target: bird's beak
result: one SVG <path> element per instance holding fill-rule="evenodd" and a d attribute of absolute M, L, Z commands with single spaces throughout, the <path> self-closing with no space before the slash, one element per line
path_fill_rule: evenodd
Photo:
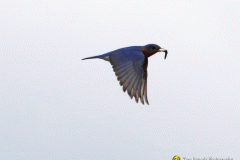
<path fill-rule="evenodd" d="M 161 48 L 157 51 L 160 52 L 165 52 L 165 59 L 166 59 L 168 52 L 166 49 L 162 48 Z"/>

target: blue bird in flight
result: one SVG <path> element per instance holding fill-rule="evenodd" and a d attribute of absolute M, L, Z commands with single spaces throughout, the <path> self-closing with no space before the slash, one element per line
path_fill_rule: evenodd
<path fill-rule="evenodd" d="M 123 86 L 123 91 L 125 92 L 126 90 L 132 100 L 133 96 L 138 104 L 139 98 L 143 105 L 144 104 L 144 100 L 145 98 L 145 102 L 149 105 L 148 99 L 147 96 L 147 75 L 148 57 L 149 57 L 158 52 L 165 52 L 165 59 L 166 59 L 168 51 L 155 44 L 147 44 L 149 45 L 141 46 L 133 46 L 122 48 L 101 55 L 85 58 L 81 60 L 83 60 L 97 58 L 99 58 L 107 61 L 110 62 L 117 77 L 118 81 L 120 81 L 120 85 Z"/>

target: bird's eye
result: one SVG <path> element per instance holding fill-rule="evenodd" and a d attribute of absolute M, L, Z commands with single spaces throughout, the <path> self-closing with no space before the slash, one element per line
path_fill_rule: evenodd
<path fill-rule="evenodd" d="M 154 50 L 155 48 L 153 45 L 152 49 Z"/>

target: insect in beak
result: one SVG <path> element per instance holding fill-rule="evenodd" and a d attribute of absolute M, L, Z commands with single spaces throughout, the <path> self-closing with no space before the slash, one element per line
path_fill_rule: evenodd
<path fill-rule="evenodd" d="M 166 49 L 162 48 L 160 48 L 158 52 L 165 52 L 165 58 L 163 59 L 166 59 L 168 52 Z"/>

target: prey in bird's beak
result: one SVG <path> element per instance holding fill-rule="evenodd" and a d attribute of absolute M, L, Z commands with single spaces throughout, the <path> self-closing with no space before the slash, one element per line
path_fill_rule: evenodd
<path fill-rule="evenodd" d="M 166 59 L 168 52 L 166 49 L 162 48 L 161 48 L 157 51 L 160 52 L 165 52 L 165 58 L 163 59 Z"/>

